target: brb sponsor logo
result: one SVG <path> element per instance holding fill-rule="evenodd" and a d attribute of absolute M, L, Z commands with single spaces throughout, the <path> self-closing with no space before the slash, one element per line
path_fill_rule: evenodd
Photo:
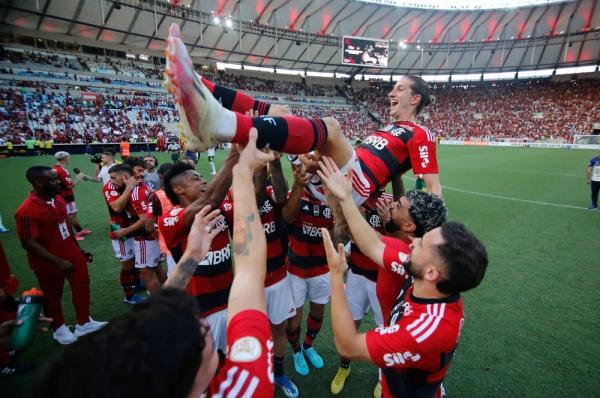
<path fill-rule="evenodd" d="M 322 237 L 321 231 L 320 227 L 315 226 L 311 224 L 309 224 L 303 223 L 302 228 L 303 226 L 303 234 L 310 237 Z"/>
<path fill-rule="evenodd" d="M 209 251 L 206 257 L 198 265 L 216 265 L 229 260 L 231 257 L 231 251 L 230 244 L 227 244 L 227 246 L 219 250 Z"/>
<path fill-rule="evenodd" d="M 384 354 L 383 359 L 387 366 L 389 367 L 397 365 L 402 365 L 406 364 L 406 362 L 410 361 L 414 363 L 420 360 L 420 354 L 413 354 L 409 351 L 404 352 L 388 353 Z"/>
<path fill-rule="evenodd" d="M 429 158 L 429 154 L 428 147 L 424 145 L 418 147 L 419 153 L 419 157 L 421 160 L 421 166 L 422 168 L 426 168 L 430 162 Z"/>
<path fill-rule="evenodd" d="M 374 147 L 375 149 L 380 150 L 384 149 L 388 144 L 388 140 L 380 136 L 373 135 L 368 137 L 367 137 L 364 142 L 365 145 L 370 145 Z"/>

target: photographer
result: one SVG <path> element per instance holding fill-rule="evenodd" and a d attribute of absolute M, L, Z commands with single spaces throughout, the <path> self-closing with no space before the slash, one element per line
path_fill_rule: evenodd
<path fill-rule="evenodd" d="M 104 185 L 110 181 L 110 177 L 108 171 L 111 167 L 117 164 L 114 158 L 114 153 L 110 150 L 106 150 L 100 155 L 102 156 L 95 155 L 89 160 L 97 165 L 95 171 L 96 177 L 92 177 L 84 174 L 83 179 L 86 181 L 91 181 L 101 183 Z"/>

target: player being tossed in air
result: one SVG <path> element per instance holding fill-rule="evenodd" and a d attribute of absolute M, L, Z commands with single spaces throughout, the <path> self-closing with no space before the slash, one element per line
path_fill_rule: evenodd
<path fill-rule="evenodd" d="M 248 96 L 233 90 L 215 86 L 194 71 L 192 62 L 181 38 L 178 26 L 172 24 L 166 50 L 167 62 L 165 85 L 175 97 L 182 121 L 183 133 L 190 145 L 202 149 L 222 142 L 247 143 L 249 130 L 253 127 L 258 130 L 257 147 L 264 147 L 290 154 L 302 154 L 318 149 L 321 154 L 331 157 L 342 171 L 352 169 L 354 203 L 361 204 L 375 192 L 385 187 L 389 181 L 398 182 L 403 174 L 411 168 L 415 174 L 423 174 L 428 191 L 441 196 L 441 186 L 439 180 L 434 136 L 425 128 L 416 123 L 417 114 L 432 101 L 427 84 L 418 76 L 405 76 L 397 82 L 394 88 L 388 95 L 390 99 L 390 114 L 394 122 L 368 136 L 360 147 L 355 150 L 343 134 L 338 121 L 331 117 L 308 119 L 289 115 L 280 117 L 272 116 L 251 117 L 238 112 L 233 103 L 220 93 L 227 93 L 228 97 Z M 324 201 L 325 192 L 321 183 L 317 181 L 309 186 L 313 196 Z M 264 103 L 250 99 L 257 106 L 265 107 Z M 266 104 L 272 109 L 275 105 Z"/>

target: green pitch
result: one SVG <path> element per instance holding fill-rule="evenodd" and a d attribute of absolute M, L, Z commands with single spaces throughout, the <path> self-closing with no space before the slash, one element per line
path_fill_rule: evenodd
<path fill-rule="evenodd" d="M 485 148 L 441 146 L 438 153 L 445 199 L 449 207 L 451 219 L 465 222 L 488 246 L 490 262 L 486 277 L 479 288 L 464 295 L 466 320 L 457 354 L 444 384 L 450 397 L 583 397 L 598 396 L 600 389 L 598 373 L 600 314 L 596 300 L 600 287 L 600 212 L 584 210 L 590 204 L 589 188 L 585 183 L 585 170 L 589 159 L 598 154 L 592 151 L 512 148 Z M 81 224 L 95 231 L 80 245 L 94 254 L 95 261 L 90 266 L 92 314 L 96 320 L 107 320 L 132 308 L 122 302 L 122 293 L 118 280 L 119 266 L 113 255 L 107 232 L 107 211 L 102 198 L 100 184 L 82 182 L 75 190 Z M 52 165 L 53 157 L 0 159 L 0 212 L 11 233 L 1 235 L 13 272 L 21 279 L 20 292 L 37 284 L 26 262 L 25 253 L 16 237 L 13 215 L 29 188 L 24 176 L 26 168 L 35 164 Z M 305 397 L 329 396 L 330 383 L 337 369 L 338 362 L 328 316 L 314 346 L 326 360 L 324 370 L 311 369 L 309 377 L 296 376 L 289 353 L 286 359 L 286 371 Z M 342 397 L 370 397 L 377 380 L 377 370 L 371 365 L 354 363 Z M 34 344 L 19 356 L 21 360 L 34 362 L 38 368 L 59 348 L 48 334 L 38 335 Z M 32 372 L 22 376 L 0 379 L 0 397 L 19 397 L 36 373 Z M 74 156 L 70 168 L 78 167 L 90 175 L 94 168 L 85 156 Z M 74 321 L 69 288 L 66 283 L 63 304 L 68 322 Z M 198 168 L 209 177 L 207 158 L 203 155 Z M 168 162 L 168 154 L 158 154 L 160 162 Z M 370 315 L 362 328 L 374 326 Z M 413 186 L 414 180 L 407 176 L 405 186 Z M 222 151 L 217 158 L 218 163 L 223 159 Z"/>

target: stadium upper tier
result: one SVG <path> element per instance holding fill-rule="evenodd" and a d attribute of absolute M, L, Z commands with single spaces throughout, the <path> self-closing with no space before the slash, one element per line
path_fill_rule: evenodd
<path fill-rule="evenodd" d="M 100 57 L 3 47 L 0 51 L 0 137 L 16 144 L 35 134 L 40 139 L 53 139 L 57 142 L 103 142 L 120 141 L 123 135 L 140 141 L 151 140 L 159 134 L 175 137 L 176 127 L 179 118 L 171 97 L 161 85 L 162 66 L 110 57 Z M 578 80 L 558 82 L 547 79 L 541 80 L 459 84 L 448 83 L 432 85 L 437 102 L 424 111 L 420 121 L 438 135 L 447 138 L 484 140 L 538 140 L 571 141 L 574 134 L 591 134 L 593 123 L 600 123 L 600 80 Z M 246 91 L 261 100 L 290 104 L 294 113 L 304 116 L 334 116 L 340 121 L 347 136 L 361 138 L 378 127 L 376 120 L 387 123 L 388 94 L 392 82 L 353 81 L 350 87 L 345 80 L 276 75 L 267 73 L 242 71 L 214 72 L 198 66 L 204 76 L 219 84 Z"/>

